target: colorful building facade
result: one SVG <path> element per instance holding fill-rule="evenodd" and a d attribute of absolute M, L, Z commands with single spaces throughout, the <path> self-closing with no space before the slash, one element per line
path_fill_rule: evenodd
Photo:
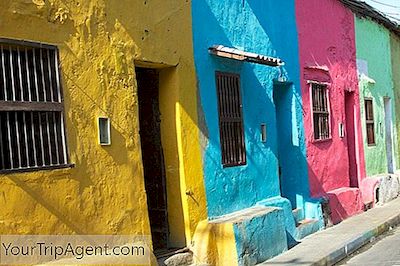
<path fill-rule="evenodd" d="M 396 118 L 394 110 L 394 101 L 390 47 L 390 33 L 388 29 L 369 19 L 362 18 L 355 16 L 356 28 L 357 52 L 357 58 L 359 61 L 360 83 L 360 91 L 362 94 L 360 106 L 363 119 L 364 146 L 366 162 L 366 170 L 367 176 L 371 176 L 383 173 L 394 173 L 398 164 L 397 148 L 395 142 L 395 132 L 393 129 L 394 122 Z M 367 123 L 367 118 L 374 124 L 373 131 L 367 132 L 371 128 Z M 371 117 L 365 113 L 369 112 L 373 112 Z M 374 37 L 370 40 L 371 33 Z M 369 106 L 372 100 L 372 108 Z M 366 42 L 368 39 L 368 46 Z"/>
<path fill-rule="evenodd" d="M 363 203 L 359 186 L 365 175 L 364 155 L 363 150 L 360 117 L 359 95 L 357 74 L 354 19 L 352 12 L 338 1 L 330 0 L 323 1 L 296 1 L 296 12 L 299 35 L 299 47 L 301 90 L 303 105 L 308 171 L 311 197 L 327 197 L 330 207 L 325 211 L 332 223 L 336 223 L 363 210 Z"/>
<path fill-rule="evenodd" d="M 202 0 L 192 2 L 194 54 L 200 101 L 199 112 L 201 124 L 202 154 L 209 221 L 199 231 L 199 238 L 194 256 L 202 263 L 230 265 L 253 265 L 282 252 L 304 236 L 323 227 L 320 203 L 310 199 L 308 183 L 299 74 L 297 36 L 294 0 L 279 4 L 274 1 L 241 1 L 237 0 L 217 1 Z M 227 251 L 227 247 L 211 246 L 207 240 L 212 237 L 218 244 L 218 239 L 229 239 L 237 256 L 225 262 L 210 258 L 214 254 L 222 254 Z M 248 62 L 239 54 L 262 58 L 263 55 L 283 60 L 285 64 L 272 66 Z M 230 117 L 223 117 L 231 105 L 239 107 L 240 112 L 232 115 L 237 123 L 242 123 L 242 130 L 234 125 L 233 134 L 224 132 Z M 233 155 L 229 154 L 231 142 L 236 147 L 241 147 L 239 160 Z M 224 108 L 224 101 L 229 101 L 229 92 L 236 91 L 231 102 Z M 274 10 L 266 15 L 265 10 Z M 225 58 L 214 53 L 225 54 Z M 224 162 L 228 156 L 228 163 Z"/>
<path fill-rule="evenodd" d="M 101 234 L 152 235 L 154 249 L 162 250 L 189 246 L 198 221 L 206 219 L 205 198 L 199 140 L 196 84 L 193 59 L 190 3 L 173 1 L 74 1 L 2 1 L 1 6 L 1 38 L 2 73 L 6 73 L 2 89 L 17 94 L 17 99 L 1 97 L 2 153 L 1 188 L 0 234 Z M 52 128 L 34 120 L 20 118 L 20 110 L 3 109 L 14 102 L 34 111 L 32 115 L 36 118 L 38 112 L 56 110 L 59 117 L 54 130 L 65 134 L 55 134 Z M 57 102 L 48 104 L 41 96 L 37 99 L 18 98 L 22 94 L 34 89 L 44 90 L 57 85 L 62 93 Z M 46 147 L 64 149 L 64 160 L 53 161 L 52 156 L 59 155 L 50 149 L 51 163 L 47 157 L 42 161 L 39 155 L 47 156 Z M 33 136 L 22 131 L 16 144 L 6 132 L 15 127 L 29 129 Z M 32 147 L 24 146 L 24 138 L 37 145 L 34 153 Z M 18 77 L 22 77 L 21 87 L 12 87 L 9 79 L 19 85 Z M 65 139 L 61 146 L 54 146 L 56 137 Z M 152 16 L 154 8 L 159 13 L 159 20 Z M 32 121 L 32 126 L 25 121 Z"/>
<path fill-rule="evenodd" d="M 399 112 L 400 96 L 400 75 L 398 75 L 399 71 L 400 64 L 398 63 L 398 59 L 400 55 L 400 39 L 399 34 L 395 33 L 391 31 L 390 34 L 390 43 L 392 75 L 393 86 L 394 102 L 393 101 L 394 106 L 394 110 L 396 113 L 395 127 L 394 125 L 396 139 L 394 142 L 398 145 L 394 148 L 398 153 L 400 146 L 400 116 Z M 400 162 L 398 162 L 397 169 L 400 164 Z M 395 158 L 398 160 L 398 157 Z"/>
<path fill-rule="evenodd" d="M 385 189 L 382 182 L 395 182 L 396 178 L 374 178 L 379 174 L 394 173 L 399 165 L 400 125 L 398 112 L 400 81 L 399 73 L 400 40 L 398 33 L 377 21 L 354 15 L 349 7 L 337 0 L 245 0 L 143 1 L 133 0 L 51 1 L 7 0 L 0 4 L 0 190 L 0 234 L 133 234 L 151 236 L 154 253 L 159 256 L 179 248 L 190 247 L 195 262 L 216 265 L 255 265 L 283 252 L 300 242 L 305 236 L 360 212 L 377 200 L 377 189 Z M 389 195 L 397 196 L 398 189 Z"/>
<path fill-rule="evenodd" d="M 396 124 L 395 91 L 392 66 L 391 43 L 391 29 L 383 24 L 384 18 L 371 16 L 361 17 L 359 13 L 355 12 L 355 17 L 358 71 L 359 78 L 361 117 L 364 140 L 363 138 L 365 154 L 366 170 L 367 180 L 366 178 L 363 185 L 364 195 L 364 203 L 367 205 L 372 205 L 378 202 L 384 203 L 397 196 L 399 187 L 397 176 L 393 175 L 396 171 L 399 164 Z M 371 40 L 370 36 L 375 36 Z"/>

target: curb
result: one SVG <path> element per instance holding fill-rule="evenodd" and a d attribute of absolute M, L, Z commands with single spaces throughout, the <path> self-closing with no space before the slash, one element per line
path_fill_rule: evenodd
<path fill-rule="evenodd" d="M 360 235 L 346 243 L 345 245 L 337 249 L 318 261 L 311 264 L 313 266 L 330 266 L 344 259 L 365 245 L 373 241 L 377 236 L 381 235 L 386 232 L 400 224 L 400 215 L 399 213 L 385 222 L 379 225 L 374 228 L 364 232 L 364 234 Z"/>

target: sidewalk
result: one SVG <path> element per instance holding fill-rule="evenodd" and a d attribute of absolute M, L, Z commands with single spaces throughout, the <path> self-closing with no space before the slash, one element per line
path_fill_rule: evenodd
<path fill-rule="evenodd" d="M 378 206 L 368 211 L 356 216 L 352 217 L 337 225 L 304 238 L 302 242 L 290 250 L 282 254 L 259 265 L 333 265 L 355 251 L 375 237 L 383 233 L 391 228 L 400 224 L 400 197 L 382 206 Z"/>

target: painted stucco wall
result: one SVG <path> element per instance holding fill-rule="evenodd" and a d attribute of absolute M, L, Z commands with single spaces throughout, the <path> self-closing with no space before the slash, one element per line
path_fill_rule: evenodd
<path fill-rule="evenodd" d="M 358 171 L 356 183 L 365 176 L 363 150 L 359 119 L 355 119 L 355 140 L 353 144 L 356 148 L 357 165 L 350 169 L 349 164 L 348 145 L 347 138 L 339 138 L 339 123 L 346 125 L 345 108 L 345 91 L 354 92 L 356 118 L 360 118 L 359 109 L 359 97 L 357 80 L 355 42 L 354 21 L 353 14 L 338 1 L 332 0 L 314 0 L 304 1 L 296 0 L 297 23 L 299 34 L 300 65 L 301 75 L 301 86 L 303 102 L 305 133 L 307 144 L 307 158 L 310 182 L 311 196 L 318 196 L 339 188 L 350 186 L 349 170 Z M 310 86 L 308 80 L 323 82 L 329 83 L 330 113 L 331 139 L 315 143 L 313 134 Z"/>
<path fill-rule="evenodd" d="M 305 160 L 305 151 L 298 80 L 297 37 L 294 15 L 294 1 L 277 2 L 270 0 L 266 1 L 254 0 L 243 1 L 239 0 L 213 1 L 209 0 L 199 0 L 192 3 L 194 50 L 196 68 L 201 104 L 203 155 L 208 214 L 211 218 L 252 206 L 261 200 L 280 195 L 280 188 L 278 172 L 278 137 L 275 107 L 273 96 L 273 80 L 279 77 L 279 69 L 270 67 L 217 58 L 208 54 L 208 48 L 219 44 L 261 54 L 282 58 L 287 63 L 282 69 L 282 76 L 295 84 L 278 88 L 287 91 L 288 105 L 284 106 L 290 114 L 290 127 L 279 133 L 281 138 L 288 138 L 287 146 L 281 149 L 288 155 L 286 163 L 292 164 L 285 174 L 292 180 L 291 189 L 287 189 L 287 195 L 296 204 L 297 196 L 301 199 L 308 197 L 307 172 Z M 247 161 L 246 166 L 222 168 L 219 132 L 215 71 L 224 71 L 240 74 Z M 260 136 L 260 126 L 263 122 L 267 125 L 267 142 L 262 144 Z M 274 12 L 264 13 L 266 9 Z M 276 21 L 280 21 L 278 27 Z"/>
<path fill-rule="evenodd" d="M 394 106 L 395 106 L 394 110 L 396 113 L 395 127 L 396 133 L 396 145 L 397 153 L 400 149 L 400 93 L 400 37 L 392 33 L 390 35 L 391 58 L 392 74 L 394 101 Z M 400 166 L 400 159 L 398 155 L 396 158 L 397 160 L 395 165 Z"/>
<path fill-rule="evenodd" d="M 371 176 L 388 172 L 385 139 L 385 120 L 384 97 L 390 97 L 392 106 L 393 124 L 396 120 L 395 107 L 395 98 L 393 90 L 391 54 L 390 41 L 390 32 L 386 28 L 375 22 L 369 19 L 355 16 L 357 54 L 357 59 L 364 60 L 367 64 L 367 72 L 360 79 L 360 91 L 361 113 L 363 133 L 363 139 L 367 176 Z M 375 124 L 375 145 L 368 145 L 366 131 L 364 97 L 372 98 Z M 395 157 L 398 162 L 397 150 L 396 147 Z M 373 79 L 375 83 L 367 81 Z M 365 76 L 370 78 L 366 80 Z"/>
<path fill-rule="evenodd" d="M 7 0 L 0 3 L 0 37 L 30 40 L 58 45 L 60 52 L 65 108 L 66 128 L 70 157 L 75 167 L 70 169 L 16 174 L 4 174 L 0 176 L 0 189 L 2 210 L 0 214 L 0 234 L 150 234 L 142 165 L 138 124 L 137 90 L 134 67 L 153 63 L 159 67 L 170 67 L 161 71 L 160 106 L 162 113 L 162 134 L 166 163 L 169 201 L 175 204 L 169 206 L 170 220 L 176 235 L 175 241 L 182 244 L 185 240 L 189 243 L 198 221 L 206 218 L 205 201 L 197 123 L 196 88 L 192 47 L 190 3 L 170 0 L 149 1 L 127 0 L 110 1 L 100 0 L 83 1 L 53 0 L 49 1 L 37 0 Z M 108 147 L 98 145 L 96 120 L 98 116 L 110 116 L 112 145 Z M 167 127 L 176 134 L 165 133 Z M 157 9 L 157 18 L 153 15 Z"/>

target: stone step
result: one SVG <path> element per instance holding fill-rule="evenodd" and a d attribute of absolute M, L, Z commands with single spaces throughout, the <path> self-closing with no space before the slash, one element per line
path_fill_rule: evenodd
<path fill-rule="evenodd" d="M 303 210 L 299 208 L 295 208 L 297 209 L 293 209 L 292 211 L 294 219 L 295 219 L 295 223 L 298 224 L 302 219 L 303 221 L 304 217 Z"/>
<path fill-rule="evenodd" d="M 309 235 L 318 231 L 319 231 L 320 225 L 319 227 L 319 222 L 318 220 L 310 219 L 305 219 L 300 221 L 299 221 L 296 227 L 297 229 L 297 238 L 300 239 L 301 239 Z"/>
<path fill-rule="evenodd" d="M 193 253 L 189 252 L 185 253 L 176 254 L 170 257 L 163 262 L 165 266 L 189 266 L 193 264 Z"/>

